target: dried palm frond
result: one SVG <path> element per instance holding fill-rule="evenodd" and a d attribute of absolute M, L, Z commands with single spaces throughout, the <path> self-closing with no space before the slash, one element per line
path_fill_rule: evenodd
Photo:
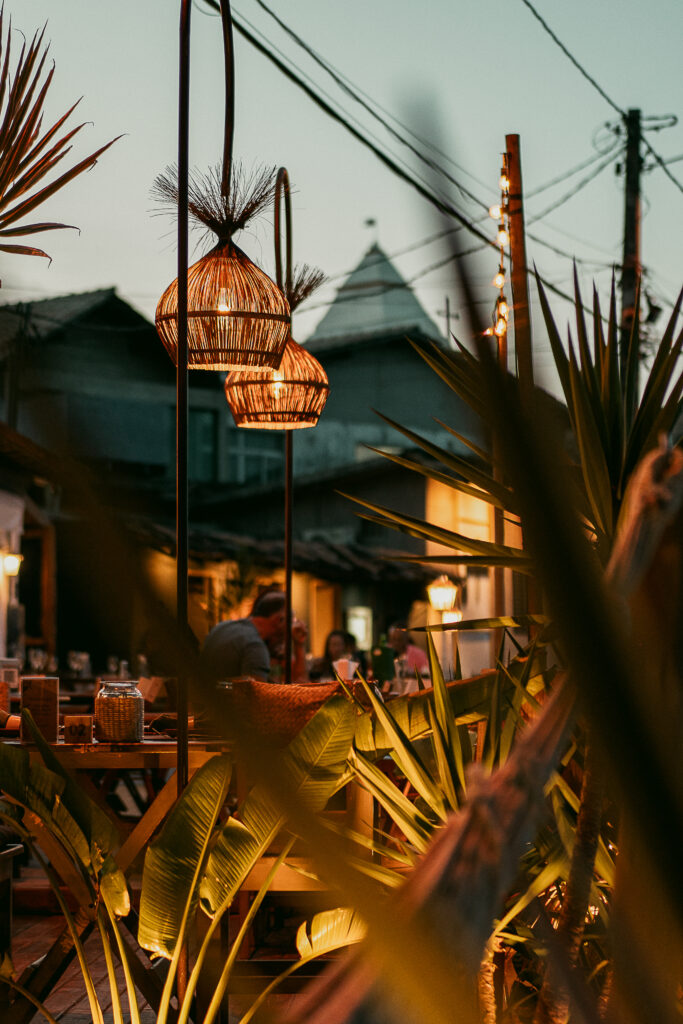
<path fill-rule="evenodd" d="M 248 172 L 241 163 L 233 164 L 228 195 L 224 194 L 221 164 L 217 164 L 206 172 L 192 171 L 189 180 L 188 206 L 190 215 L 196 224 L 209 230 L 221 241 L 229 241 L 238 230 L 243 229 L 250 220 L 272 202 L 274 194 L 275 167 L 263 167 Z M 178 204 L 178 178 L 176 165 L 171 165 L 155 179 L 151 192 L 153 199 L 172 212 L 176 212 Z"/>
<path fill-rule="evenodd" d="M 35 33 L 30 43 L 24 42 L 13 70 L 11 59 L 11 22 L 5 35 L 4 12 L 0 7 L 0 238 L 23 236 L 39 232 L 74 227 L 66 224 L 54 222 L 17 223 L 81 173 L 94 165 L 98 157 L 114 143 L 114 139 L 41 188 L 36 187 L 69 152 L 71 139 L 84 127 L 84 122 L 59 136 L 60 131 L 75 108 L 77 103 L 46 130 L 42 130 L 43 107 L 54 73 L 54 65 L 43 79 L 43 75 L 49 47 L 43 43 L 45 29 Z M 27 255 L 48 256 L 43 250 L 30 246 L 0 243 L 0 251 Z"/>
<path fill-rule="evenodd" d="M 295 267 L 291 286 L 286 293 L 291 312 L 297 308 L 326 280 L 326 276 L 320 269 L 312 267 L 305 263 Z"/>

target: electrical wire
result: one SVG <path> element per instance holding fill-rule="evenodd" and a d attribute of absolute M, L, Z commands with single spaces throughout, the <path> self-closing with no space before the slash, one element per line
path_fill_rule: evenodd
<path fill-rule="evenodd" d="M 374 142 L 357 129 L 338 111 L 333 108 L 300 77 L 263 43 L 258 39 L 233 15 L 233 23 L 238 32 L 281 71 L 284 75 L 300 87 L 318 107 L 343 126 L 359 141 L 371 151 L 380 161 L 443 213 L 452 217 L 487 245 L 495 248 L 495 244 L 468 218 L 464 215 L 450 202 L 437 196 L 414 176 L 401 167 Z"/>
<path fill-rule="evenodd" d="M 623 152 L 623 147 L 617 146 L 615 150 L 588 175 L 581 180 L 574 188 L 562 196 L 540 213 L 530 217 L 529 223 L 535 223 L 543 219 L 549 214 L 553 212 L 576 195 L 589 184 L 605 169 L 613 163 L 615 156 L 617 152 Z"/>
<path fill-rule="evenodd" d="M 338 87 L 357 103 L 390 133 L 398 141 L 409 149 L 414 155 L 431 169 L 442 175 L 474 203 L 486 209 L 488 204 L 475 195 L 439 164 L 425 156 L 424 152 L 399 133 L 384 117 L 377 113 L 377 105 L 374 101 L 368 102 L 359 94 L 359 90 L 344 76 L 339 72 L 296 33 L 262 0 L 254 0 L 303 51 L 329 75 Z M 402 125 L 418 141 L 424 145 L 425 141 Z M 452 161 L 455 166 L 461 167 Z"/>
<path fill-rule="evenodd" d="M 264 3 L 264 0 L 256 0 L 260 7 L 269 14 L 284 31 L 332 77 L 336 84 L 355 100 L 362 103 L 363 108 L 366 110 L 374 117 L 402 143 L 408 145 L 412 152 L 422 159 L 422 154 L 408 143 L 399 135 L 381 118 L 375 112 L 370 105 L 373 101 L 365 94 L 370 103 L 360 101 L 357 95 L 358 87 L 353 85 L 348 78 L 335 69 L 287 25 Z M 549 182 L 530 193 L 528 197 L 538 194 L 554 185 L 559 183 L 605 155 L 605 151 L 603 150 L 570 170 L 564 174 L 553 179 Z M 465 190 L 461 183 L 459 182 L 437 165 L 430 161 L 426 161 L 430 167 L 438 172 L 443 174 L 462 191 L 475 203 L 480 206 L 485 206 L 482 200 L 472 194 L 469 190 Z M 540 239 L 536 239 L 539 244 L 545 245 L 555 253 L 582 264 L 588 264 L 588 261 L 577 259 L 574 255 L 560 249 L 547 243 Z M 557 205 L 566 202 L 592 179 L 592 175 L 583 182 L 571 193 L 569 193 L 546 211 L 548 212 L 555 209 Z M 607 154 L 611 156 L 619 146 L 618 142 Z M 609 158 L 596 172 L 596 174 L 611 162 Z M 419 140 L 428 145 L 425 140 L 422 140 L 417 136 L 408 128 L 406 130 Z M 342 277 L 346 275 L 340 273 L 327 280 L 334 280 Z M 465 173 L 470 173 L 459 165 L 452 161 L 451 162 Z M 278 49 L 277 51 L 283 60 L 289 59 Z M 272 46 L 273 44 L 260 32 L 258 33 Z M 540 220 L 545 214 L 535 217 L 534 221 Z M 316 85 L 311 80 L 310 76 L 306 76 L 311 85 Z M 330 102 L 333 102 L 328 93 L 324 93 Z M 562 230 L 549 224 L 552 230 Z M 413 248 L 419 248 L 422 243 L 417 243 Z M 427 184 L 423 178 L 419 178 L 423 184 Z M 392 259 L 394 255 L 402 255 L 400 251 L 391 256 Z M 251 23 L 248 23 L 253 30 L 257 31 Z M 412 251 L 412 246 L 405 250 L 407 252 Z M 359 124 L 358 120 L 354 118 L 355 124 Z M 296 69 L 303 74 L 300 68 Z M 445 234 L 451 233 L 448 230 Z M 474 223 L 480 223 L 480 221 Z"/>
<path fill-rule="evenodd" d="M 598 151 L 591 156 L 568 171 L 552 179 L 544 184 L 526 192 L 525 198 L 528 200 L 559 184 L 573 176 L 596 162 L 606 155 L 606 152 Z M 619 147 L 619 143 L 614 143 L 609 152 L 612 153 Z"/>
<path fill-rule="evenodd" d="M 541 25 L 546 32 L 579 72 L 593 87 L 610 106 L 626 121 L 627 113 L 615 103 L 593 77 L 588 73 L 554 32 L 529 0 L 521 0 Z M 683 195 L 683 186 L 668 169 L 664 160 L 654 149 L 641 131 L 640 139 L 647 150 L 672 183 L 676 186 Z"/>

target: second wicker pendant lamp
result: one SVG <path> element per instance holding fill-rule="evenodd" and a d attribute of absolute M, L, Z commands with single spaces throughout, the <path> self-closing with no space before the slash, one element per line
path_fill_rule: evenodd
<path fill-rule="evenodd" d="M 278 370 L 237 370 L 227 375 L 225 386 L 226 396 L 237 426 L 261 429 L 283 429 L 285 433 L 285 502 L 284 507 L 285 621 L 289 623 L 292 617 L 293 530 L 292 525 L 293 459 L 293 430 L 316 425 L 330 391 L 327 376 L 318 361 L 289 337 L 281 365 Z M 287 171 L 282 167 L 278 172 L 275 190 L 275 255 L 277 284 L 284 288 L 292 309 L 305 298 L 323 281 L 323 274 L 303 267 L 293 284 L 291 259 L 292 245 L 290 187 Z M 284 683 L 292 683 L 292 644 L 291 629 L 285 631 Z M 282 198 L 284 198 L 286 218 L 286 273 L 283 281 L 280 220 Z"/>
<path fill-rule="evenodd" d="M 289 336 L 280 365 L 277 369 L 251 369 L 233 370 L 225 379 L 225 393 L 236 425 L 244 428 L 292 430 L 315 426 L 325 405 L 329 391 L 328 378 L 319 361 Z M 323 281 L 323 275 L 304 265 L 293 281 L 291 265 L 291 214 L 289 181 L 286 169 L 282 168 L 278 173 L 275 191 L 275 231 L 276 277 L 284 291 L 292 312 Z M 285 278 L 283 282 L 280 237 L 280 220 L 281 196 L 285 200 L 287 249 Z"/>

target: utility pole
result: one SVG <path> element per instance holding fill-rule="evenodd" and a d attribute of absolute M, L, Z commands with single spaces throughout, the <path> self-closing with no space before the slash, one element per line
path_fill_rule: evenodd
<path fill-rule="evenodd" d="M 641 109 L 629 109 L 625 120 L 626 136 L 625 180 L 624 231 L 621 288 L 620 360 L 624 383 L 630 339 L 638 311 L 636 307 L 638 290 L 641 273 L 640 250 L 640 184 L 641 162 L 640 148 L 641 130 Z M 638 389 L 638 359 L 635 359 L 635 378 L 633 392 L 634 400 L 637 401 Z M 639 346 L 639 337 L 633 340 Z"/>
<path fill-rule="evenodd" d="M 512 306 L 517 373 L 523 395 L 528 393 L 533 386 L 533 374 L 532 345 L 527 273 L 520 150 L 520 140 L 518 134 L 507 134 L 506 139 L 506 159 L 509 184 L 508 207 L 508 216 L 510 245 Z"/>

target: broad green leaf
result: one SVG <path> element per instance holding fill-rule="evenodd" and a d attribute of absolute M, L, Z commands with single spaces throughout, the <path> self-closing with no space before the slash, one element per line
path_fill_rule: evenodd
<path fill-rule="evenodd" d="M 78 863 L 86 867 L 90 865 L 90 848 L 87 838 L 69 811 L 63 799 L 66 783 L 61 773 L 57 773 L 37 762 L 32 763 L 27 749 L 0 742 L 0 788 L 9 796 L 37 815 L 46 827 L 52 831 L 70 856 Z"/>
<path fill-rule="evenodd" d="M 217 755 L 200 767 L 171 811 L 158 837 L 148 848 L 145 857 L 140 905 L 138 941 L 142 947 L 156 954 L 169 958 L 173 956 L 183 920 L 197 900 L 197 889 L 217 820 L 225 804 L 232 769 L 230 757 Z"/>
<path fill-rule="evenodd" d="M 323 705 L 284 751 L 282 759 L 282 772 L 291 788 L 312 811 L 321 811 L 343 775 L 354 734 L 356 712 L 353 705 L 344 697 L 333 697 Z M 200 887 L 201 907 L 212 917 L 223 912 L 230 904 L 252 866 L 266 850 L 284 823 L 284 816 L 263 786 L 255 786 L 239 810 L 240 820 L 230 819 L 211 851 Z"/>
<path fill-rule="evenodd" d="M 72 778 L 41 734 L 28 710 L 24 709 L 22 716 L 31 733 L 34 742 L 47 768 L 64 780 L 62 802 L 76 822 L 88 841 L 89 853 L 83 861 L 84 864 L 91 864 L 94 872 L 98 874 L 112 852 L 119 847 L 119 836 L 113 823 L 102 810 L 88 797 L 76 779 Z M 118 871 L 112 859 L 108 862 L 110 871 Z M 121 881 L 111 883 L 114 888 L 120 887 Z"/>
<path fill-rule="evenodd" d="M 361 940 L 365 934 L 366 927 L 354 909 L 342 907 L 316 914 L 310 923 L 305 921 L 299 927 L 296 938 L 296 947 L 300 957 L 310 959 L 345 947 Z"/>

